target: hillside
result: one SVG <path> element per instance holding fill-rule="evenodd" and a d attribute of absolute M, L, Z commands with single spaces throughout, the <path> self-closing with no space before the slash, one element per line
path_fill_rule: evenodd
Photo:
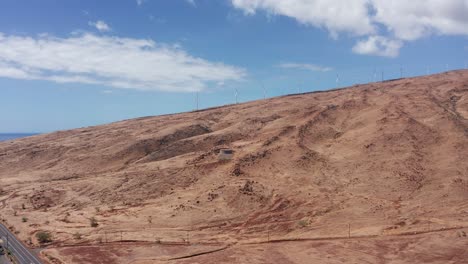
<path fill-rule="evenodd" d="M 0 143 L 0 216 L 19 233 L 18 237 L 37 246 L 34 235 L 39 229 L 52 232 L 55 242 L 48 251 L 62 262 L 75 253 L 60 251 L 61 246 L 125 240 L 135 242 L 182 242 L 188 239 L 190 243 L 232 245 L 269 240 L 317 238 L 376 237 L 383 240 L 388 236 L 452 229 L 459 234 L 468 223 L 468 71 L 455 71 L 436 75 L 361 85 L 339 90 L 293 95 L 187 113 L 133 119 L 101 126 L 63 131 Z M 468 245 L 468 238 L 454 234 L 452 240 L 439 239 L 442 247 L 453 247 L 445 260 L 457 261 L 468 257 L 466 252 L 456 250 Z M 307 257 L 320 261 L 318 254 L 311 251 L 309 256 L 293 257 L 281 252 L 282 263 L 307 263 Z M 254 247 L 228 248 L 233 252 L 226 263 L 246 263 L 236 258 Z M 220 161 L 217 156 L 219 148 L 228 147 L 234 150 L 234 158 L 228 161 Z M 134 253 L 136 263 L 159 263 L 148 253 Z M 119 255 L 102 252 L 110 263 L 130 263 Z M 249 263 L 269 263 L 252 253 Z M 431 252 L 433 245 L 420 246 L 421 250 Z M 98 227 L 91 227 L 89 218 L 97 219 Z M 218 254 L 217 264 L 227 258 Z M 364 256 L 354 261 L 361 263 L 366 260 Z M 378 242 L 367 242 L 367 249 Z M 78 256 L 72 262 L 80 264 Z M 401 246 L 387 247 L 396 250 Z"/>

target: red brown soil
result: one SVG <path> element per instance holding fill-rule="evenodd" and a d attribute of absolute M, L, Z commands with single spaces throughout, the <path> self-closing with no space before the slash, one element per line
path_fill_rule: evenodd
<path fill-rule="evenodd" d="M 250 256 L 248 263 L 268 263 L 265 259 L 279 259 L 286 254 L 284 263 L 304 263 L 307 258 L 325 263 L 348 263 L 345 256 L 356 254 L 356 263 L 385 261 L 387 255 L 403 263 L 426 262 L 425 254 L 437 246 L 444 251 L 432 259 L 437 263 L 458 263 L 460 245 L 468 246 L 468 238 L 452 244 L 449 238 L 439 239 L 432 245 L 415 239 L 420 255 L 410 259 L 398 253 L 398 249 L 407 247 L 409 242 L 393 235 L 468 226 L 468 71 L 456 71 L 436 75 L 355 86 L 345 89 L 287 96 L 181 114 L 140 118 L 94 127 L 63 131 L 0 143 L 0 216 L 20 231 L 19 235 L 25 242 L 38 230 L 47 230 L 53 234 L 56 246 L 120 241 L 186 243 L 218 243 L 234 245 L 225 250 L 201 256 L 201 263 L 221 263 L 225 257 L 235 263 L 245 263 L 241 255 Z M 373 236 L 364 242 L 350 242 L 349 249 L 341 242 L 282 242 L 289 252 L 304 252 L 294 259 L 277 243 L 273 245 L 243 246 L 239 244 L 269 240 L 347 237 L 350 228 L 352 237 Z M 217 157 L 218 150 L 226 147 L 234 150 L 234 160 L 220 161 Z M 126 258 L 113 253 L 102 252 L 119 263 Z M 325 250 L 334 261 L 326 262 L 318 248 Z M 89 227 L 92 216 L 98 220 L 98 228 Z M 358 251 L 371 252 L 374 257 L 364 258 Z M 435 236 L 422 233 L 421 239 Z M 95 246 L 99 252 L 107 246 Z"/>

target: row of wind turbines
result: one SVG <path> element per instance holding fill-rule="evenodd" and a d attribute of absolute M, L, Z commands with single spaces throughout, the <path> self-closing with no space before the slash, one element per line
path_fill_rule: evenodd
<path fill-rule="evenodd" d="M 385 71 L 383 70 L 380 71 L 380 80 L 376 79 L 378 78 L 378 73 L 379 73 L 375 67 L 374 69 L 372 78 L 372 82 L 378 82 L 378 81 L 382 82 L 386 81 L 385 76 Z M 260 82 L 263 92 L 263 99 L 267 99 L 267 89 L 263 82 L 261 80 Z M 340 77 L 339 73 L 336 73 L 336 77 L 335 82 L 336 84 L 335 88 L 340 88 Z M 235 104 L 239 104 L 238 96 L 239 98 L 239 93 L 238 88 L 234 88 L 235 92 Z M 196 95 L 196 111 L 200 110 L 199 105 L 199 92 L 197 91 L 195 97 Z M 401 64 L 399 70 L 400 73 L 400 77 L 398 78 L 404 78 L 404 68 Z M 426 75 L 430 75 L 430 69 L 427 65 L 426 70 Z M 449 72 L 449 64 L 445 64 L 445 70 Z M 302 93 L 301 87 L 299 84 L 298 89 L 298 94 Z M 468 69 L 468 63 L 465 62 L 464 67 L 464 69 Z"/>

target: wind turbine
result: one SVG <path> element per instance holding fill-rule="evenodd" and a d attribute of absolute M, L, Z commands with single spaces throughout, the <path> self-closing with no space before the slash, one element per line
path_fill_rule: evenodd
<path fill-rule="evenodd" d="M 299 94 L 302 93 L 302 88 L 301 90 L 302 82 L 298 82 L 298 92 Z"/>
<path fill-rule="evenodd" d="M 339 81 L 339 75 L 337 72 L 336 77 L 336 86 L 338 89 Z"/>
<path fill-rule="evenodd" d="M 260 80 L 263 91 L 263 99 L 266 99 L 266 93 L 267 93 L 264 83 L 261 81 Z"/>
<path fill-rule="evenodd" d="M 235 103 L 238 104 L 238 90 L 239 89 L 235 88 Z"/>

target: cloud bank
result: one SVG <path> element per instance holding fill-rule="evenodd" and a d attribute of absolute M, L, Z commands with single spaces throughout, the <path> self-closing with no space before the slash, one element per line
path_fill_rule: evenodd
<path fill-rule="evenodd" d="M 201 58 L 194 57 L 178 47 L 157 43 L 152 40 L 99 36 L 88 33 L 77 35 L 73 35 L 67 38 L 60 38 L 47 35 L 41 35 L 37 38 L 0 34 L 0 77 L 35 80 L 47 80 L 62 83 L 75 83 L 96 84 L 120 88 L 127 88 L 145 90 L 154 90 L 176 92 L 186 92 L 204 90 L 212 83 L 241 80 L 245 75 L 244 69 L 223 64 L 208 61 Z"/>
<path fill-rule="evenodd" d="M 283 63 L 278 65 L 278 67 L 279 67 L 287 69 L 298 69 L 316 72 L 325 72 L 333 70 L 332 68 L 328 67 L 321 66 L 313 64 L 295 63 Z"/>
<path fill-rule="evenodd" d="M 231 0 L 233 6 L 251 15 L 260 10 L 270 14 L 290 17 L 302 24 L 326 29 L 335 39 L 341 33 L 346 33 L 352 36 L 361 38 L 353 49 L 355 53 L 392 57 L 398 56 L 399 50 L 405 41 L 412 41 L 432 35 L 468 35 L 468 0 L 366 0 L 235 0 Z"/>

